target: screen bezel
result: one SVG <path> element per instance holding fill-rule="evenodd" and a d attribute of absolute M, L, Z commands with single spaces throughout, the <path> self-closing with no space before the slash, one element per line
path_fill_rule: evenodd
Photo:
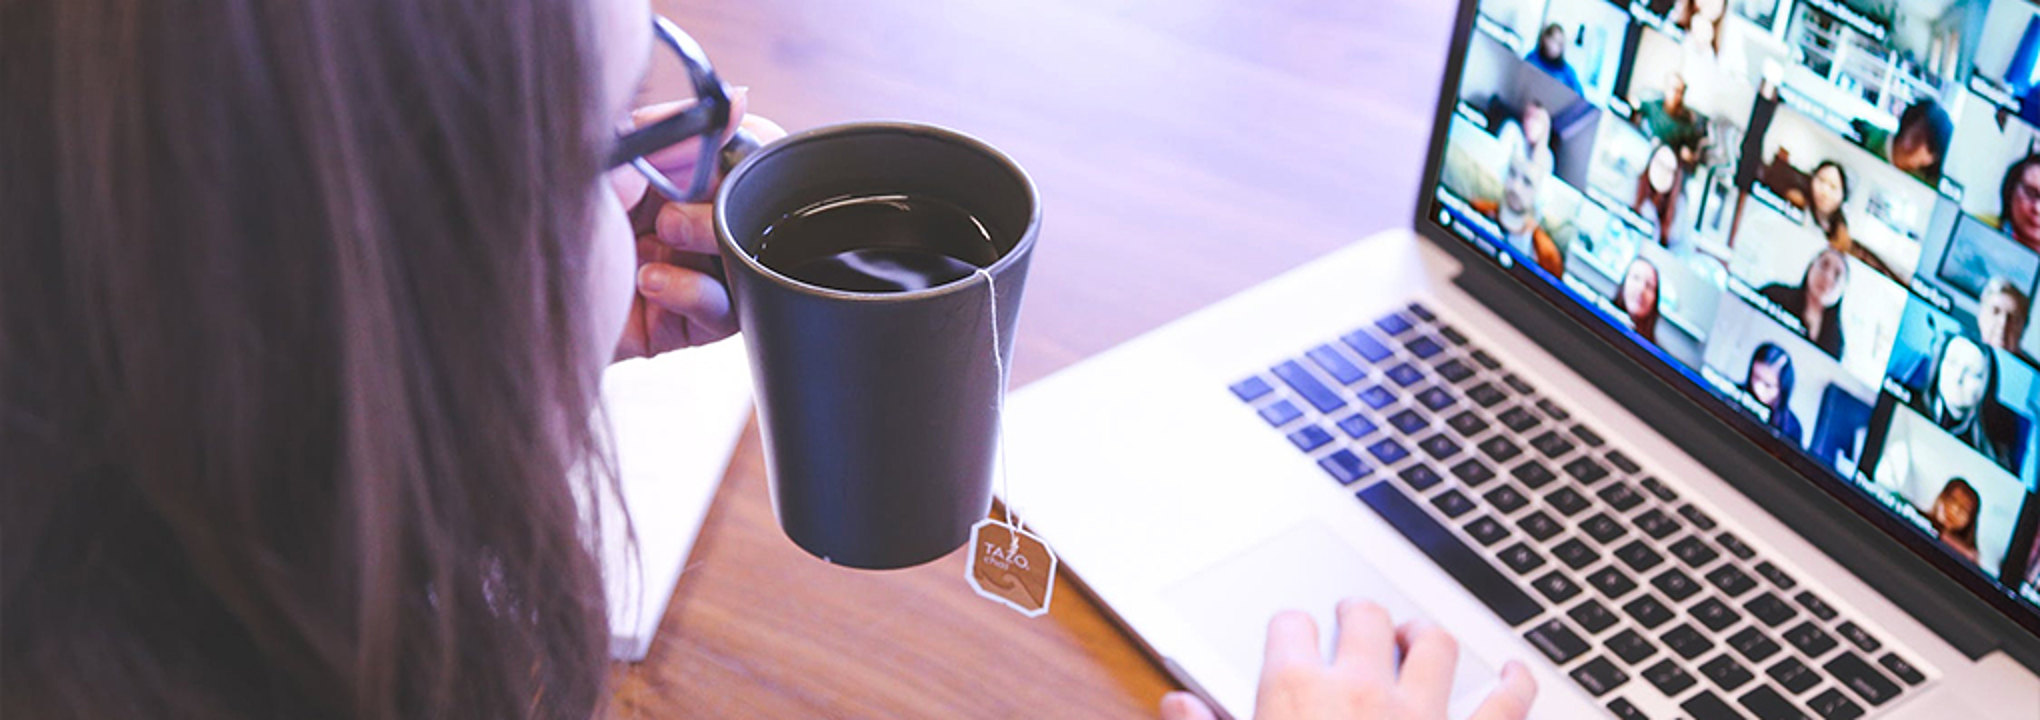
<path fill-rule="evenodd" d="M 1793 473 L 1915 555 L 2036 637 L 2040 639 L 2040 609 L 2020 602 L 2012 585 L 1998 585 L 1976 568 L 1969 566 L 1859 491 L 1797 447 L 1788 447 L 1756 420 L 1711 391 L 1617 325 L 1595 314 L 1591 308 L 1564 293 L 1562 281 L 1548 280 L 1543 270 L 1528 262 L 1502 263 L 1436 220 L 1433 215 L 1466 53 L 1475 27 L 1479 0 L 1459 0 L 1450 47 L 1443 66 L 1443 74 L 1412 225 L 1423 238 L 1449 251 L 1471 270 L 1477 268 L 1508 278 L 1599 341 L 1596 352 L 1617 354 L 1640 366 L 1687 401 L 1690 409 L 1703 412 L 1733 429 L 1751 447 L 1786 465 Z M 1509 252 L 1497 246 L 1495 253 Z"/>

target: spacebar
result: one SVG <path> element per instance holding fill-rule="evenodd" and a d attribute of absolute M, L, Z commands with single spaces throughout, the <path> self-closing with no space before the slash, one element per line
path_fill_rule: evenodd
<path fill-rule="evenodd" d="M 1517 626 L 1538 615 L 1542 610 L 1537 602 L 1434 519 L 1390 482 L 1378 482 L 1357 494 L 1365 503 L 1511 626 Z"/>

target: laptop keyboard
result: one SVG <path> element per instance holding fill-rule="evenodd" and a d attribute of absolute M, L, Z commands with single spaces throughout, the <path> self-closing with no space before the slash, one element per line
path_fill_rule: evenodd
<path fill-rule="evenodd" d="M 1924 686 L 1936 673 L 1869 623 L 1806 582 L 1788 562 L 1750 545 L 1744 534 L 1670 479 L 1651 475 L 1642 466 L 1421 305 L 1414 304 L 1231 385 L 1231 392 L 1423 552 L 1618 718 L 1814 718 L 1844 720 L 1871 715 Z"/>

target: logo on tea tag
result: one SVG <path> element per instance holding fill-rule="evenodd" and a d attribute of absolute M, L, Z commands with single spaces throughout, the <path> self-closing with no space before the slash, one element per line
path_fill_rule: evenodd
<path fill-rule="evenodd" d="M 1048 611 L 1054 588 L 1057 559 L 1052 550 L 1038 536 L 1023 530 L 1016 530 L 1007 524 L 988 518 L 977 523 L 973 528 L 966 578 L 977 594 L 1002 603 L 1029 617 L 1039 617 Z"/>

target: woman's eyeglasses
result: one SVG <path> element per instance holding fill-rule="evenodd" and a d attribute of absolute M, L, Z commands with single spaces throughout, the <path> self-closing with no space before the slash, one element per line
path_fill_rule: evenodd
<path fill-rule="evenodd" d="M 699 202 L 707 198 L 722 148 L 719 140 L 729 128 L 732 120 L 732 101 L 700 46 L 674 23 L 664 17 L 654 16 L 655 51 L 675 54 L 687 75 L 695 100 L 693 104 L 675 115 L 627 132 L 620 137 L 609 160 L 609 168 L 616 168 L 628 164 L 644 176 L 655 190 L 668 199 L 677 202 Z M 682 189 L 646 159 L 647 155 L 697 137 L 703 139 L 690 184 Z"/>

